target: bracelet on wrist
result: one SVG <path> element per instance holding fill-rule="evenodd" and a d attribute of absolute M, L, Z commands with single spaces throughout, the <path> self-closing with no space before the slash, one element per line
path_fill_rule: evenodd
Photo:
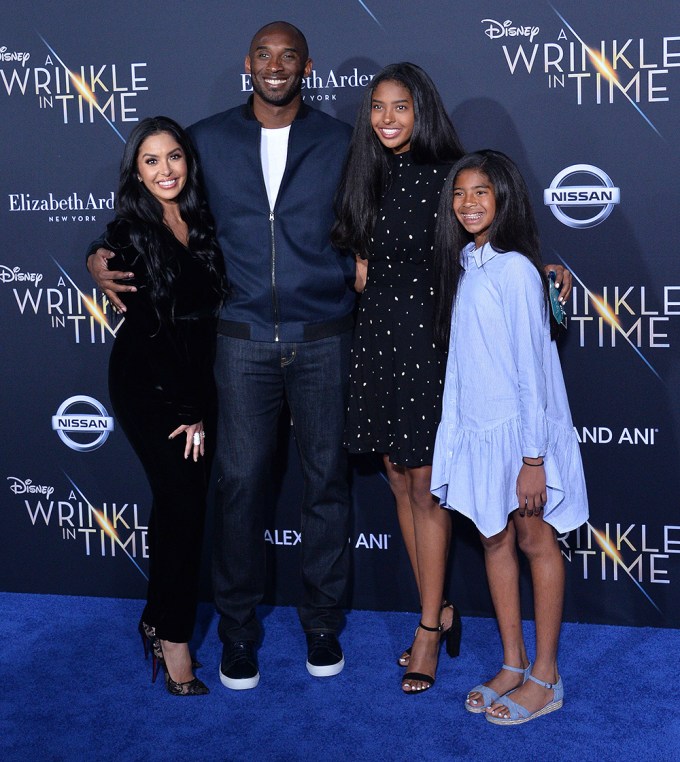
<path fill-rule="evenodd" d="M 523 455 L 522 460 L 523 464 L 527 466 L 534 467 L 539 467 L 544 465 L 544 459 L 542 459 L 540 463 L 533 463 L 527 462 L 526 456 L 525 458 Z"/>

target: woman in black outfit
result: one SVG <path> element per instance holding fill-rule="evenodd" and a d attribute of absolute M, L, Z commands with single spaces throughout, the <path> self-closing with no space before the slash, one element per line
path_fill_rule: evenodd
<path fill-rule="evenodd" d="M 411 667 L 402 680 L 402 690 L 409 695 L 422 693 L 434 684 L 440 638 L 446 639 L 448 654 L 458 655 L 461 628 L 459 612 L 443 598 L 445 569 L 451 529 L 450 519 L 430 494 L 431 463 L 441 404 L 446 357 L 434 344 L 433 327 L 434 288 L 432 262 L 435 224 L 441 189 L 452 165 L 464 152 L 431 78 L 415 64 L 404 62 L 387 66 L 370 81 L 360 108 L 338 197 L 333 243 L 356 253 L 359 273 L 367 267 L 367 282 L 356 285 L 361 294 L 352 352 L 349 409 L 344 442 L 351 453 L 375 452 L 382 454 L 387 477 L 395 499 L 400 526 L 421 598 L 421 619 L 412 645 L 398 658 L 401 665 Z"/>
<path fill-rule="evenodd" d="M 109 392 L 116 417 L 142 463 L 151 486 L 153 499 L 149 523 L 149 581 L 147 599 L 140 626 L 146 654 L 150 644 L 154 658 L 153 680 L 159 663 L 164 667 L 167 690 L 174 695 L 201 695 L 209 690 L 194 674 L 188 643 L 194 629 L 205 506 L 207 476 L 204 455 L 204 417 L 212 402 L 212 364 L 217 312 L 226 292 L 222 255 L 214 235 L 213 223 L 200 186 L 196 154 L 183 128 L 166 117 L 145 118 L 132 132 L 123 154 L 115 220 L 109 225 L 102 245 L 115 253 L 108 268 L 128 272 L 137 291 L 123 294 L 126 315 L 111 352 L 109 368 Z"/>
<path fill-rule="evenodd" d="M 435 291 L 440 287 L 433 275 L 434 236 L 441 191 L 452 164 L 464 154 L 461 143 L 432 80 L 419 66 L 406 62 L 387 65 L 370 81 L 358 114 L 336 205 L 337 217 L 332 236 L 335 246 L 353 251 L 357 257 L 357 290 L 361 292 L 352 350 L 349 405 L 344 441 L 351 453 L 382 453 L 386 474 L 396 502 L 399 524 L 421 598 L 421 617 L 412 644 L 398 657 L 399 664 L 410 669 L 402 678 L 402 689 L 406 695 L 419 695 L 434 685 L 440 641 L 445 640 L 449 656 L 459 654 L 461 631 L 460 612 L 444 599 L 445 572 L 451 532 L 450 514 L 442 510 L 430 491 L 431 468 L 436 433 L 440 418 L 446 356 L 434 342 Z M 557 271 L 561 281 L 570 274 L 554 264 L 546 267 Z"/>

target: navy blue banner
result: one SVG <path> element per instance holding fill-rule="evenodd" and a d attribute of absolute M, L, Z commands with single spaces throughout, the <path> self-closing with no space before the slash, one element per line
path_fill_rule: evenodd
<path fill-rule="evenodd" d="M 352 124 L 363 88 L 384 64 L 407 59 L 432 75 L 467 149 L 495 147 L 516 160 L 529 184 L 540 226 L 545 260 L 565 264 L 574 274 L 575 290 L 568 306 L 569 330 L 559 344 L 574 422 L 581 444 L 590 500 L 590 523 L 559 540 L 567 565 L 566 620 L 680 627 L 680 522 L 678 518 L 680 410 L 680 270 L 678 263 L 680 188 L 680 9 L 677 2 L 659 0 L 648 13 L 638 3 L 525 0 L 464 3 L 430 0 L 408 7 L 383 0 L 299 1 L 284 12 L 308 37 L 314 67 L 302 90 L 306 102 Z M 112 416 L 106 382 L 108 354 L 120 323 L 84 269 L 84 249 L 111 218 L 123 141 L 140 118 L 165 113 L 185 125 L 245 101 L 251 89 L 243 64 L 252 32 L 282 14 L 280 5 L 265 0 L 252 9 L 243 3 L 162 1 L 101 3 L 31 1 L 1 3 L 4 21 L 0 42 L 0 132 L 4 161 L 0 182 L 0 355 L 2 360 L 0 495 L 0 586 L 8 591 L 143 597 L 146 585 L 149 491 L 142 470 Z M 364 608 L 415 609 L 418 601 L 387 484 L 375 460 L 354 461 L 353 574 L 351 605 Z M 271 602 L 294 603 L 298 594 L 300 471 L 293 439 L 282 456 L 266 539 L 270 546 Z M 456 516 L 448 593 L 467 614 L 492 614 L 480 547 L 472 526 Z M 210 595 L 206 561 L 204 593 Z"/>

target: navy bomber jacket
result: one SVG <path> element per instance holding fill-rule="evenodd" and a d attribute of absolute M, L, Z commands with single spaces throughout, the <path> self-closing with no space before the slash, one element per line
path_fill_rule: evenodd
<path fill-rule="evenodd" d="M 304 341 L 335 335 L 351 327 L 355 294 L 353 290 L 355 267 L 354 257 L 331 247 L 330 232 L 334 220 L 333 199 L 339 182 L 351 132 L 351 127 L 303 103 L 290 129 L 286 167 L 274 210 L 270 211 L 260 158 L 260 126 L 249 103 L 198 122 L 189 129 L 199 153 L 208 201 L 215 220 L 217 236 L 224 255 L 231 294 L 221 310 L 219 331 L 227 335 L 258 341 Z"/>

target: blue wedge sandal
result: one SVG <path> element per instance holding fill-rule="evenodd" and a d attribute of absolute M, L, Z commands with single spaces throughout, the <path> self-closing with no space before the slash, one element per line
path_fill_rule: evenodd
<path fill-rule="evenodd" d="M 466 710 L 472 713 L 482 713 L 502 696 L 489 687 L 482 684 L 479 684 L 469 691 L 466 697 L 465 704 Z M 524 669 L 503 664 L 502 669 L 523 675 L 522 685 L 528 678 L 531 671 L 531 662 L 525 670 Z M 470 694 L 474 692 L 478 692 L 482 695 L 483 703 L 479 705 L 474 705 L 470 703 Z"/>
<path fill-rule="evenodd" d="M 498 725 L 519 725 L 562 708 L 563 703 L 564 691 L 561 676 L 556 683 L 549 683 L 538 679 L 530 674 L 527 679 L 547 689 L 552 689 L 554 694 L 553 699 L 544 706 L 532 713 L 524 707 L 511 699 L 510 694 L 506 694 L 503 698 L 502 704 L 509 710 L 510 716 L 506 718 L 497 717 L 487 713 L 486 720 L 491 723 Z"/>

